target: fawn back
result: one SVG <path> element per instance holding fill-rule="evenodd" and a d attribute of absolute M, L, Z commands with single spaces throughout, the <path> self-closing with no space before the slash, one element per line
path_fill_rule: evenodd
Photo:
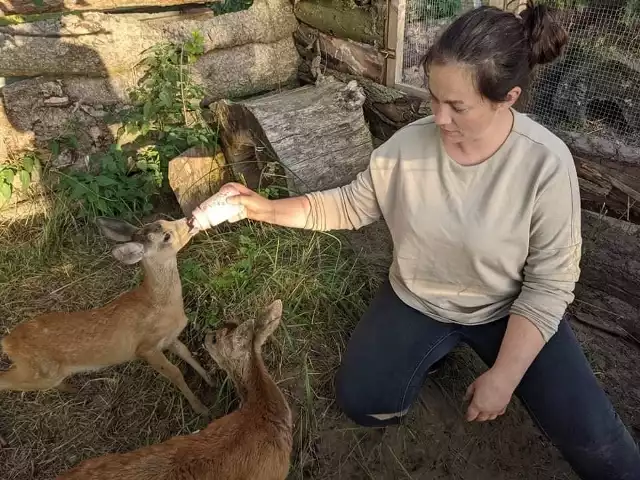
<path fill-rule="evenodd" d="M 60 476 L 56 480 L 192 480 L 284 480 L 288 474 L 292 444 L 292 419 L 291 412 L 284 396 L 265 368 L 261 353 L 262 345 L 278 326 L 282 313 L 282 302 L 276 301 L 256 320 L 249 320 L 238 326 L 227 325 L 219 329 L 216 334 L 207 336 L 205 346 L 213 358 L 227 373 L 238 390 L 242 402 L 239 409 L 210 423 L 204 430 L 191 435 L 175 437 L 165 442 L 122 454 L 112 454 L 88 460 Z"/>
<path fill-rule="evenodd" d="M 97 220 L 101 231 L 108 238 L 119 243 L 112 249 L 113 257 L 127 265 L 141 263 L 145 278 L 140 286 L 122 294 L 111 302 L 99 308 L 83 311 L 50 313 L 38 316 L 17 326 L 2 341 L 2 349 L 14 362 L 9 370 L 0 373 L 0 390 L 44 390 L 52 388 L 68 391 L 76 390 L 65 382 L 65 378 L 75 373 L 91 371 L 137 359 L 144 359 L 179 388 L 196 411 L 205 413 L 206 409 L 187 386 L 179 370 L 165 358 L 163 350 L 170 349 L 190 365 L 211 385 L 208 375 L 178 338 L 187 323 L 183 305 L 182 293 L 176 255 L 191 239 L 186 219 L 171 221 L 159 220 L 138 228 L 124 221 L 102 218 Z"/>

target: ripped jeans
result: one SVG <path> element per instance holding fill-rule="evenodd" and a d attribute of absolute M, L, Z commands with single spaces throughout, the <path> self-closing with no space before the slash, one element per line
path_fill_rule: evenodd
<path fill-rule="evenodd" d="M 465 326 L 435 321 L 408 306 L 399 299 L 387 280 L 352 334 L 336 378 L 337 403 L 346 415 L 362 426 L 382 426 L 399 422 L 419 394 L 431 366 L 461 342 L 468 344 L 487 365 L 492 365 L 496 358 L 506 329 L 507 319 L 476 326 Z M 559 450 L 582 480 L 640 480 L 640 455 L 638 447 L 618 416 L 605 393 L 598 383 L 584 354 L 567 321 L 563 319 L 557 332 L 543 348 L 526 373 L 515 392 L 539 428 Z"/>

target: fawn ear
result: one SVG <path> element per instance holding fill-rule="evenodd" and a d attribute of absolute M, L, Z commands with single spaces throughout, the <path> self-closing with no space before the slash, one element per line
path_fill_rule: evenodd
<path fill-rule="evenodd" d="M 103 235 L 111 240 L 118 242 L 126 242 L 132 240 L 132 235 L 139 229 L 125 221 L 104 217 L 98 217 L 96 221 Z"/>
<path fill-rule="evenodd" d="M 122 263 L 129 265 L 134 264 L 140 261 L 144 256 L 144 247 L 141 243 L 133 242 L 129 242 L 127 243 L 119 244 L 112 249 L 112 253 L 115 258 Z"/>
<path fill-rule="evenodd" d="M 277 328 L 281 319 L 283 311 L 283 305 L 281 300 L 276 300 L 269 305 L 262 313 L 256 323 L 254 331 L 255 336 L 254 341 L 257 346 L 261 346 L 265 343 L 267 339 Z"/>

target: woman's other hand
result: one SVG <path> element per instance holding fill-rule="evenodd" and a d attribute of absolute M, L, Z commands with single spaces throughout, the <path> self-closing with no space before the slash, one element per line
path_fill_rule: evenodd
<path fill-rule="evenodd" d="M 467 409 L 466 417 L 467 421 L 481 421 L 494 420 L 499 416 L 504 414 L 515 390 L 515 388 L 510 381 L 497 370 L 490 369 L 477 378 L 467 389 L 465 400 L 471 400 Z"/>

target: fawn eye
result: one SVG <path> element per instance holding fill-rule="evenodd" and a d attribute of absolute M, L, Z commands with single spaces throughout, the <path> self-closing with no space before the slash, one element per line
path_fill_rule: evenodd
<path fill-rule="evenodd" d="M 171 234 L 169 233 L 165 233 L 163 240 L 166 243 L 170 241 L 171 239 Z"/>

